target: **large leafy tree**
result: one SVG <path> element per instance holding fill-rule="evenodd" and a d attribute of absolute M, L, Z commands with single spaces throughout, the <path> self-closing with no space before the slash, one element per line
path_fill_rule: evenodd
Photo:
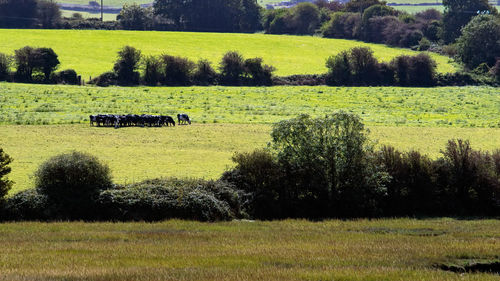
<path fill-rule="evenodd" d="M 483 63 L 493 66 L 497 58 L 500 57 L 500 19 L 490 15 L 482 15 L 474 18 L 463 28 L 462 35 L 458 40 L 458 55 L 462 61 L 468 67 L 472 69 Z"/>
<path fill-rule="evenodd" d="M 479 13 L 496 13 L 496 9 L 490 6 L 487 0 L 443 0 L 443 4 L 445 8 L 443 19 L 442 33 L 441 36 L 445 43 L 451 43 L 455 41 L 455 39 L 459 37 L 461 33 L 461 28 L 465 26 L 471 19 Z"/>
<path fill-rule="evenodd" d="M 151 8 L 143 8 L 139 5 L 134 3 L 135 4 L 125 4 L 117 17 L 117 19 L 121 25 L 124 29 L 133 30 L 145 30 L 151 28 L 153 23 L 153 16 Z"/>

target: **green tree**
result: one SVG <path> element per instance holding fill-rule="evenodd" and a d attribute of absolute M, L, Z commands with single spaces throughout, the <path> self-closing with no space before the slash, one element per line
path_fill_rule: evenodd
<path fill-rule="evenodd" d="M 138 84 L 139 80 L 139 74 L 137 71 L 139 67 L 139 63 L 141 59 L 141 51 L 133 47 L 129 46 L 124 46 L 118 53 L 118 59 L 114 66 L 114 71 L 117 75 L 118 81 L 121 85 L 131 85 Z"/>
<path fill-rule="evenodd" d="M 7 195 L 8 191 L 11 189 L 13 182 L 9 180 L 8 181 L 7 175 L 11 172 L 11 168 L 8 166 L 13 160 L 8 154 L 7 155 L 1 147 L 0 149 L 0 200 Z"/>
<path fill-rule="evenodd" d="M 500 58 L 500 19 L 490 15 L 481 15 L 472 19 L 462 30 L 462 34 L 458 40 L 457 48 L 458 56 L 461 60 L 468 68 L 472 69 L 476 68 L 480 63 L 485 63 L 492 67 L 499 56 Z"/>
<path fill-rule="evenodd" d="M 56 27 L 61 20 L 61 12 L 58 4 L 52 0 L 42 0 L 38 2 L 37 17 L 43 28 L 52 28 Z"/>
<path fill-rule="evenodd" d="M 243 56 L 239 53 L 235 51 L 228 51 L 223 57 L 220 63 L 219 68 L 221 74 L 221 78 L 223 83 L 229 85 L 237 85 L 241 83 L 241 79 L 245 72 L 245 66 Z"/>
<path fill-rule="evenodd" d="M 34 66 L 34 57 L 35 49 L 29 46 L 26 46 L 20 49 L 16 50 L 14 57 L 16 68 L 15 79 L 20 82 L 32 82 L 32 77 Z"/>
<path fill-rule="evenodd" d="M 33 70 L 39 71 L 43 73 L 46 81 L 50 80 L 50 75 L 55 71 L 60 63 L 57 55 L 52 48 L 38 48 L 34 49 L 33 56 Z"/>
<path fill-rule="evenodd" d="M 299 34 L 313 34 L 318 26 L 320 20 L 320 16 L 318 7 L 312 3 L 308 3 L 304 2 L 305 3 L 300 3 L 290 10 L 292 15 L 291 20 L 291 26 L 293 27 L 294 33 Z"/>
<path fill-rule="evenodd" d="M 271 135 L 272 139 L 271 148 L 283 173 L 282 185 L 287 189 L 280 195 L 282 200 L 289 202 L 288 208 L 292 209 L 291 213 L 299 215 L 302 211 L 304 217 L 324 217 L 327 213 L 331 216 L 364 216 L 376 214 L 378 208 L 376 204 L 378 197 L 384 195 L 385 191 L 386 174 L 378 169 L 371 160 L 372 148 L 368 142 L 368 132 L 358 116 L 344 112 L 339 112 L 320 118 L 312 118 L 307 115 L 302 115 L 296 118 L 280 122 L 274 125 Z"/>
<path fill-rule="evenodd" d="M 445 43 L 452 43 L 460 36 L 462 27 L 464 27 L 473 17 L 477 15 L 477 12 L 484 13 L 496 13 L 496 10 L 489 5 L 487 0 L 443 0 L 443 4 L 445 8 L 443 19 L 443 24 L 441 32 L 441 37 Z"/>
<path fill-rule="evenodd" d="M 151 8 L 143 8 L 139 5 L 134 3 L 135 4 L 125 4 L 117 17 L 117 19 L 120 23 L 123 28 L 129 30 L 146 30 L 152 28 L 153 22 L 153 16 Z"/>
<path fill-rule="evenodd" d="M 351 80 L 351 70 L 349 60 L 349 52 L 343 50 L 342 52 L 334 56 L 329 57 L 326 62 L 326 67 L 328 68 L 327 83 L 333 85 L 349 85 Z"/>

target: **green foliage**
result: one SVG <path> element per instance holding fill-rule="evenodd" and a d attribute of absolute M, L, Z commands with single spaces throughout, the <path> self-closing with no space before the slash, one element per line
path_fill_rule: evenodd
<path fill-rule="evenodd" d="M 54 52 L 52 48 L 33 48 L 29 46 L 26 46 L 22 48 L 15 51 L 15 61 L 16 67 L 15 80 L 19 82 L 33 82 L 33 74 L 36 72 L 42 73 L 44 82 L 48 82 L 52 73 L 57 67 L 60 63 L 58 59 L 58 55 Z"/>
<path fill-rule="evenodd" d="M 290 28 L 295 31 L 292 33 L 299 34 L 313 34 L 317 27 L 320 22 L 319 14 L 319 10 L 317 6 L 311 3 L 304 2 L 306 3 L 300 3 L 291 9 L 290 14 L 291 12 L 291 19 Z"/>
<path fill-rule="evenodd" d="M 5 54 L 1 53 L 0 54 L 0 81 L 5 81 L 9 78 L 10 72 L 10 67 L 12 63 L 12 61 L 11 57 Z"/>
<path fill-rule="evenodd" d="M 116 74 L 117 78 L 119 84 L 124 85 L 134 85 L 138 84 L 139 80 L 139 72 L 137 72 L 141 58 L 141 51 L 133 47 L 129 46 L 124 46 L 118 53 L 118 58 L 115 64 L 113 69 Z"/>
<path fill-rule="evenodd" d="M 334 38 L 339 38 L 352 39 L 358 37 L 359 31 L 361 24 L 361 13 L 338 12 L 332 13 L 331 19 L 322 26 L 321 30 L 323 37 Z"/>
<path fill-rule="evenodd" d="M 36 21 L 37 11 L 37 0 L 25 0 L 21 1 L 17 0 L 4 0 L 0 2 L 0 27 L 5 28 L 28 28 L 33 26 Z"/>
<path fill-rule="evenodd" d="M 8 179 L 7 176 L 11 171 L 11 169 L 9 165 L 13 160 L 8 154 L 7 155 L 1 147 L 0 149 L 0 200 L 2 200 L 7 194 L 10 189 L 11 189 L 13 182 Z"/>
<path fill-rule="evenodd" d="M 193 77 L 195 84 L 200 85 L 211 85 L 215 83 L 217 77 L 217 73 L 216 72 L 213 68 L 210 61 L 209 61 L 205 59 L 201 59 L 197 62 L 196 67 L 196 69 L 193 75 Z"/>
<path fill-rule="evenodd" d="M 336 55 L 329 57 L 326 62 L 326 65 L 329 70 L 328 74 L 327 83 L 330 85 L 349 85 L 351 81 L 351 70 L 349 58 L 349 52 L 344 51 Z"/>
<path fill-rule="evenodd" d="M 143 70 L 143 80 L 146 85 L 155 86 L 156 86 L 161 83 L 162 79 L 162 66 L 163 66 L 162 62 L 160 58 L 155 56 L 147 56 L 142 59 Z"/>
<path fill-rule="evenodd" d="M 37 17 L 43 28 L 54 28 L 60 23 L 61 19 L 61 11 L 58 4 L 51 0 L 37 0 Z"/>
<path fill-rule="evenodd" d="M 167 21 L 172 21 L 178 30 L 204 31 L 221 32 L 255 32 L 259 26 L 260 16 L 260 7 L 255 0 L 213 0 L 209 1 L 197 0 L 156 0 L 153 6 L 155 14 L 160 16 Z"/>
<path fill-rule="evenodd" d="M 496 12 L 496 9 L 490 6 L 487 0 L 443 0 L 443 4 L 445 7 L 443 18 L 443 24 L 441 36 L 445 43 L 453 43 L 461 34 L 461 29 L 475 16 L 477 11 L 482 12 Z"/>
<path fill-rule="evenodd" d="M 193 62 L 187 58 L 179 57 L 168 55 L 164 55 L 160 57 L 164 68 L 163 72 L 162 83 L 166 85 L 183 86 L 191 84 L 192 77 L 195 66 L 194 62 Z"/>
<path fill-rule="evenodd" d="M 94 201 L 102 190 L 109 189 L 112 185 L 110 173 L 108 166 L 100 163 L 97 158 L 86 153 L 72 152 L 52 157 L 41 165 L 35 174 L 35 185 L 38 192 L 43 195 L 46 195 L 51 204 L 58 210 L 58 215 L 62 218 L 79 219 L 92 218 L 95 214 L 93 209 Z"/>
<path fill-rule="evenodd" d="M 346 3 L 344 10 L 348 12 L 361 13 L 363 13 L 365 9 L 375 5 L 381 5 L 385 3 L 378 0 L 353 0 Z"/>
<path fill-rule="evenodd" d="M 238 85 L 241 83 L 242 77 L 245 71 L 245 68 L 243 56 L 239 53 L 235 51 L 228 51 L 223 57 L 220 63 L 219 68 L 221 76 L 221 83 L 228 85 Z"/>
<path fill-rule="evenodd" d="M 119 22 L 123 29 L 130 30 L 145 30 L 153 28 L 153 12 L 151 8 L 143 8 L 139 5 L 135 3 L 131 4 L 125 4 L 116 18 Z"/>
<path fill-rule="evenodd" d="M 56 73 L 54 73 L 52 78 L 51 79 L 52 81 L 53 79 L 55 83 L 61 84 L 78 85 L 79 81 L 78 76 L 75 70 L 71 69 L 67 69 Z"/>
<path fill-rule="evenodd" d="M 476 68 L 479 64 L 484 63 L 493 66 L 497 58 L 500 57 L 500 19 L 494 16 L 488 15 L 479 15 L 471 20 L 462 30 L 462 34 L 457 41 L 457 48 L 458 56 L 463 63 L 470 69 Z"/>
<path fill-rule="evenodd" d="M 30 188 L 19 192 L 8 198 L 5 206 L 5 210 L 2 219 L 7 220 L 17 221 L 34 220 L 47 220 L 54 215 L 54 210 L 50 205 L 47 196 L 41 194 L 35 189 Z"/>
<path fill-rule="evenodd" d="M 431 44 L 431 42 L 425 37 L 423 37 L 419 42 L 418 46 L 418 50 L 421 51 L 426 51 L 430 48 Z"/>
<path fill-rule="evenodd" d="M 171 178 L 150 180 L 117 189 L 110 189 L 102 192 L 98 200 L 101 211 L 100 215 L 101 219 L 122 220 L 140 220 L 153 221 L 173 218 L 208 221 L 228 220 L 240 215 L 239 194 L 227 183 L 220 181 L 188 180 Z"/>

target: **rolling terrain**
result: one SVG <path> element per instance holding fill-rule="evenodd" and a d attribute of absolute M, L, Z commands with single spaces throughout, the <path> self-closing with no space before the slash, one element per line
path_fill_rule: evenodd
<path fill-rule="evenodd" d="M 328 57 L 346 49 L 358 46 L 364 46 L 372 48 L 376 57 L 383 61 L 388 61 L 401 54 L 414 54 L 418 53 L 407 49 L 393 48 L 378 44 L 365 43 L 357 41 L 337 39 L 329 39 L 310 36 L 304 36 L 249 34 L 202 33 L 180 32 L 132 31 L 80 30 L 14 30 L 0 29 L 0 37 L 7 39 L 0 42 L 0 52 L 13 54 L 15 50 L 26 46 L 51 47 L 59 56 L 60 64 L 59 69 L 75 69 L 86 81 L 90 78 L 111 70 L 119 49 L 126 45 L 131 45 L 141 50 L 144 55 L 152 55 L 167 54 L 184 56 L 194 60 L 204 58 L 210 60 L 216 68 L 222 56 L 226 51 L 235 50 L 240 52 L 246 57 L 262 57 L 265 64 L 273 65 L 277 69 L 276 74 L 280 76 L 298 74 L 317 74 L 326 72 L 325 62 Z M 438 64 L 438 71 L 442 73 L 455 71 L 456 69 L 450 58 L 434 54 L 430 54 Z"/>

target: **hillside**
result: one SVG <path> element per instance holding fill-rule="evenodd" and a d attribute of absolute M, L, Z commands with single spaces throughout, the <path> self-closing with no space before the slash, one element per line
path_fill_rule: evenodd
<path fill-rule="evenodd" d="M 53 48 L 58 55 L 61 62 L 59 69 L 73 68 L 87 80 L 90 76 L 94 77 L 106 71 L 110 71 L 116 58 L 117 51 L 125 45 L 131 45 L 141 50 L 144 55 L 168 54 L 185 56 L 195 60 L 202 58 L 210 59 L 215 67 L 224 53 L 230 50 L 240 51 L 245 57 L 262 57 L 265 64 L 270 64 L 277 68 L 276 75 L 309 74 L 326 72 L 325 61 L 328 56 L 356 46 L 364 46 L 372 48 L 376 57 L 384 61 L 388 61 L 401 54 L 415 54 L 417 53 L 406 49 L 391 48 L 384 45 L 359 42 L 350 40 L 330 39 L 308 36 L 269 35 L 259 34 L 232 34 L 210 33 L 137 31 L 71 30 L 5 30 L 0 30 L 0 37 L 5 39 L 0 44 L 0 52 L 13 54 L 15 50 L 27 45 Z M 454 72 L 455 68 L 448 57 L 431 54 L 438 64 L 438 72 Z"/>

